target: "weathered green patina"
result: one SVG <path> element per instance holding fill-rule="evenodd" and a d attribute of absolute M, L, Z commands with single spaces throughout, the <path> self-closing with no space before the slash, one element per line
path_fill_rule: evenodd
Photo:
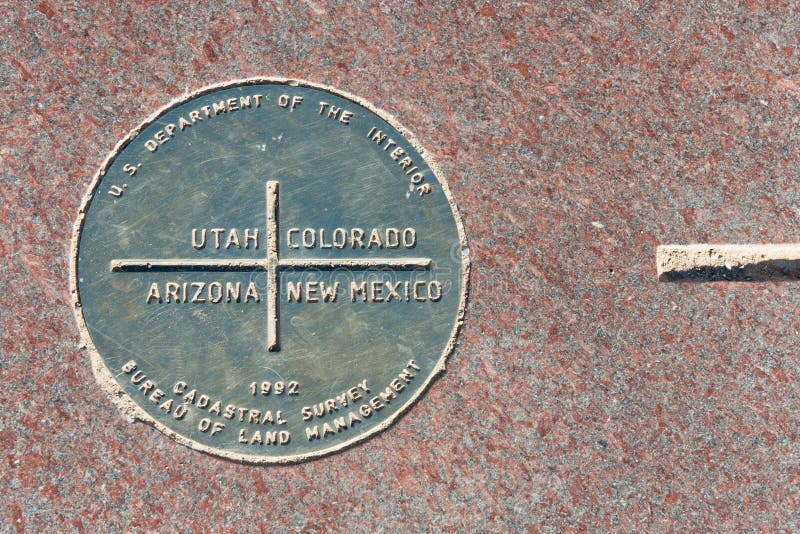
<path fill-rule="evenodd" d="M 222 84 L 198 91 L 160 110 L 118 145 L 94 180 L 75 230 L 73 278 L 76 312 L 100 382 L 128 412 L 192 448 L 238 460 L 261 463 L 297 461 L 337 451 L 386 427 L 417 399 L 440 370 L 453 347 L 464 310 L 468 264 L 466 244 L 458 213 L 446 186 L 411 137 L 394 120 L 353 96 L 310 83 L 276 79 L 255 79 Z"/>

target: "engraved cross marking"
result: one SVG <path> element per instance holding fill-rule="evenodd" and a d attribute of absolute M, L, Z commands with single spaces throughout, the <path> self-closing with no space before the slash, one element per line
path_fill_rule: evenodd
<path fill-rule="evenodd" d="M 278 197 L 279 183 L 275 181 L 268 181 L 266 187 L 267 225 L 267 255 L 263 259 L 129 259 L 111 260 L 111 272 L 173 271 L 175 270 L 217 272 L 246 272 L 267 271 L 269 286 L 267 298 L 267 318 L 268 350 L 272 352 L 279 350 L 278 330 L 279 324 L 279 275 L 282 270 L 291 270 L 300 271 L 317 268 L 335 269 L 346 268 L 355 270 L 386 267 L 398 270 L 430 269 L 431 258 L 414 258 L 384 259 L 373 258 L 355 259 L 284 259 L 279 257 L 279 246 Z"/>

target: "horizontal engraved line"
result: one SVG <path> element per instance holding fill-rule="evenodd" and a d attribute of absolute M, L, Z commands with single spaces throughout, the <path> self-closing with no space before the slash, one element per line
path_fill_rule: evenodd
<path fill-rule="evenodd" d="M 127 259 L 123 260 L 111 260 L 111 272 L 132 272 L 174 270 L 203 271 L 254 271 L 266 269 L 268 263 L 266 259 L 215 260 L 209 259 Z"/>
<path fill-rule="evenodd" d="M 367 258 L 363 259 L 279 259 L 278 266 L 292 269 L 312 267 L 333 269 L 338 268 L 368 269 L 373 268 L 388 267 L 400 270 L 411 270 L 419 268 L 426 269 L 430 268 L 431 262 L 431 258 L 410 258 L 388 259 Z"/>
<path fill-rule="evenodd" d="M 269 266 L 269 261 L 264 259 L 219 260 L 202 259 L 126 259 L 122 260 L 112 260 L 110 266 L 112 272 L 138 272 L 175 270 L 220 272 L 221 271 L 235 271 L 244 272 L 266 270 Z M 343 268 L 364 269 L 385 267 L 401 270 L 410 270 L 419 268 L 426 269 L 430 268 L 431 258 L 409 258 L 389 259 L 367 258 L 365 259 L 282 259 L 277 262 L 278 267 L 292 269 L 312 268 L 329 269 Z"/>

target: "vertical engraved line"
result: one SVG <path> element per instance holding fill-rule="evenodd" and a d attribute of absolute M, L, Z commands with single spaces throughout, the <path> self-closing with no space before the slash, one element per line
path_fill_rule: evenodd
<path fill-rule="evenodd" d="M 274 352 L 279 350 L 278 334 L 279 310 L 279 281 L 278 277 L 279 255 L 279 245 L 278 234 L 279 230 L 278 217 L 278 197 L 279 185 L 277 181 L 268 181 L 266 189 L 267 211 L 267 247 L 268 279 L 268 300 L 267 304 L 268 326 L 267 330 L 268 338 L 268 351 Z"/>

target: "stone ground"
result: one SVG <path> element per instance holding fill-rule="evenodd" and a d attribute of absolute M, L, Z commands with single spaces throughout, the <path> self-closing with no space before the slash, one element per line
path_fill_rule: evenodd
<path fill-rule="evenodd" d="M 656 280 L 655 247 L 667 243 L 800 242 L 797 160 L 800 147 L 800 22 L 796 4 L 685 2 L 387 3 L 218 1 L 184 7 L 150 0 L 124 8 L 113 2 L 2 2 L 0 52 L 0 288 L 0 516 L 4 530 L 219 530 L 498 531 L 800 529 L 800 382 L 798 282 L 663 283 Z M 461 209 L 471 248 L 473 270 L 467 322 L 446 373 L 414 408 L 387 432 L 340 454 L 300 465 L 268 468 L 241 465 L 193 452 L 146 426 L 125 421 L 94 380 L 72 315 L 68 287 L 70 233 L 87 183 L 115 143 L 156 108 L 185 92 L 214 82 L 257 75 L 296 77 L 332 85 L 363 97 L 394 114 L 437 159 Z"/>

